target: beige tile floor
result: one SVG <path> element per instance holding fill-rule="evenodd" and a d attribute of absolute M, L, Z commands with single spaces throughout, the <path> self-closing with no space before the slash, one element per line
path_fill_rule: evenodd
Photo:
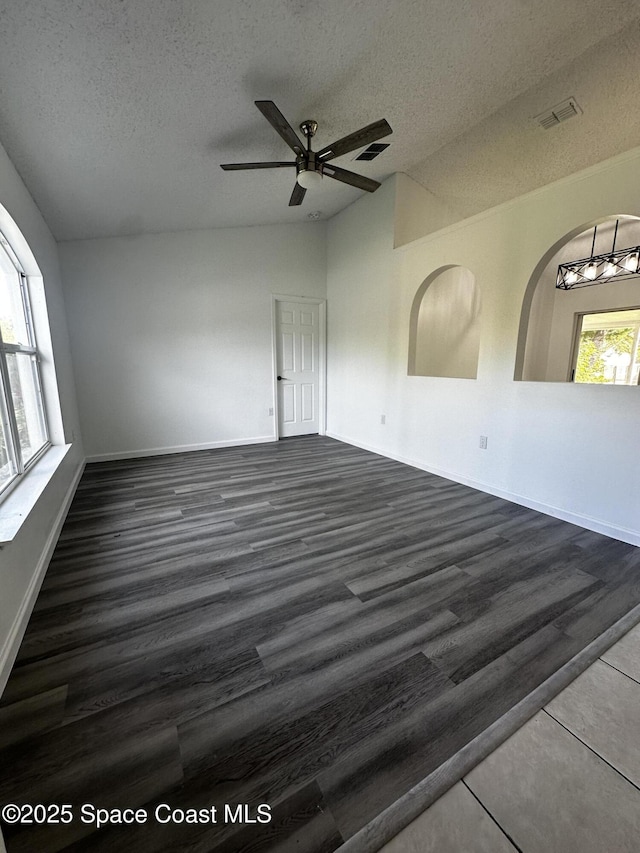
<path fill-rule="evenodd" d="M 528 722 L 383 848 L 381 853 L 508 853 L 640 853 L 640 629 L 636 626 Z"/>

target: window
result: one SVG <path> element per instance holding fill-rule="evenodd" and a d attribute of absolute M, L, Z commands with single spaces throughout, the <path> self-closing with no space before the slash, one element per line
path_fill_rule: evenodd
<path fill-rule="evenodd" d="M 0 234 L 0 492 L 5 490 L 34 463 L 49 444 L 49 437 L 43 401 L 38 354 L 31 315 L 27 280 L 19 261 L 5 238 Z"/>
<path fill-rule="evenodd" d="M 598 313 L 577 314 L 575 352 L 572 376 L 575 382 L 605 384 L 640 385 L 640 355 L 639 348 L 640 326 L 640 308 L 615 310 Z"/>

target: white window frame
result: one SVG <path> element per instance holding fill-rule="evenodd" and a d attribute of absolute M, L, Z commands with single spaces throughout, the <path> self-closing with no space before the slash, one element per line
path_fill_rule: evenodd
<path fill-rule="evenodd" d="M 16 254 L 5 236 L 0 231 L 0 243 L 16 270 L 19 278 L 21 297 L 28 340 L 28 345 L 7 343 L 3 341 L 0 328 L 0 376 L 2 380 L 0 390 L 0 419 L 4 428 L 8 444 L 7 450 L 16 472 L 7 483 L 0 487 L 0 503 L 52 445 L 43 389 L 40 365 L 41 358 L 37 345 L 30 302 L 28 278 Z M 25 463 L 22 452 L 10 383 L 7 355 L 18 353 L 35 356 L 37 393 L 39 397 L 39 405 L 42 413 L 45 441 L 35 454 Z"/>
<path fill-rule="evenodd" d="M 571 361 L 570 364 L 568 381 L 574 383 L 577 369 L 583 323 L 583 319 L 588 316 L 595 315 L 601 315 L 609 313 L 621 313 L 627 311 L 631 312 L 640 310 L 640 305 L 632 305 L 620 307 L 603 309 L 595 309 L 586 311 L 578 312 L 574 315 L 574 330 Z M 632 354 L 632 363 L 634 363 L 634 359 L 638 350 L 640 335 L 640 327 L 636 327 L 635 336 Z M 613 385 L 617 387 L 638 387 L 640 384 L 640 376 L 638 385 L 626 383 L 601 383 L 608 386 Z M 579 384 L 595 384 L 593 383 L 576 383 Z"/>

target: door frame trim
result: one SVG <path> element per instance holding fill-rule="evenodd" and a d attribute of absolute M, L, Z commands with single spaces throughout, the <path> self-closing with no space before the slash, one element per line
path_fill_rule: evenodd
<path fill-rule="evenodd" d="M 326 306 L 327 300 L 323 298 L 298 296 L 290 294 L 271 293 L 271 306 L 272 320 L 272 374 L 273 388 L 272 392 L 274 417 L 274 440 L 279 440 L 279 421 L 277 381 L 277 303 L 286 301 L 318 305 L 319 312 L 318 385 L 318 433 L 326 436 Z"/>

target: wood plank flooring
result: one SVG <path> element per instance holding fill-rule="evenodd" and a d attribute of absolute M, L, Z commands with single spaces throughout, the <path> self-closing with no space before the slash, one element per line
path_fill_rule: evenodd
<path fill-rule="evenodd" d="M 81 481 L 0 706 L 0 803 L 70 803 L 75 809 L 71 824 L 3 826 L 9 853 L 198 851 L 202 853 L 253 851 L 329 853 L 493 722 L 640 601 L 640 550 L 488 495 L 327 438 L 313 436 L 271 444 L 89 465 Z M 146 808 L 146 824 L 102 828 L 80 821 L 81 804 L 110 808 Z M 216 822 L 159 823 L 153 811 L 161 802 L 181 810 L 219 808 Z M 272 807 L 269 824 L 224 821 L 224 805 L 247 804 L 253 821 L 260 803 Z"/>

